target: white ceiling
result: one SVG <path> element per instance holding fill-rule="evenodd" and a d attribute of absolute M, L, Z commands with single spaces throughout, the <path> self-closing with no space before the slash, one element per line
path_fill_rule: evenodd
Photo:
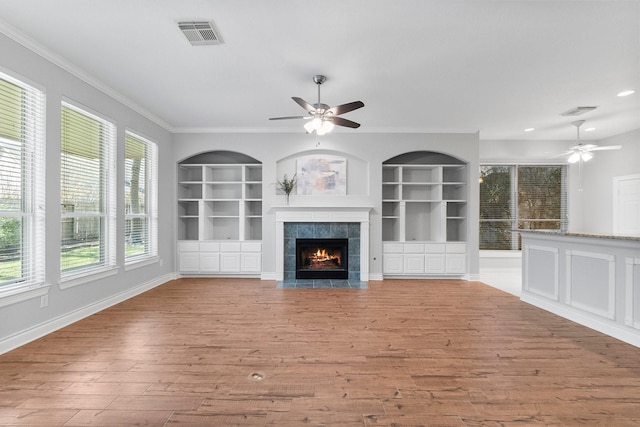
<path fill-rule="evenodd" d="M 583 139 L 599 139 L 640 128 L 640 1 L 438 0 L 225 0 L 0 0 L 0 31 L 35 47 L 98 84 L 113 89 L 172 131 L 302 132 L 302 121 L 268 121 L 269 117 L 305 114 L 290 98 L 296 95 L 314 104 L 317 94 L 312 78 L 316 73 L 328 76 L 322 88 L 322 101 L 332 106 L 361 99 L 366 107 L 343 116 L 363 124 L 359 129 L 335 128 L 341 132 L 456 132 L 479 131 L 481 139 L 571 139 L 575 137 L 574 118 L 558 115 L 576 106 L 599 106 L 596 110 L 579 117 L 597 130 L 582 134 Z M 175 23 L 184 20 L 214 21 L 225 43 L 218 46 L 191 47 Z M 623 99 L 615 95 L 626 88 L 637 92 Z"/>

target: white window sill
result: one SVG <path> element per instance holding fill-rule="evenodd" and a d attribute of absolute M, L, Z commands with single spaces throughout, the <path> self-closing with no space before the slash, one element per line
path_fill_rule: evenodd
<path fill-rule="evenodd" d="M 83 272 L 71 275 L 71 274 L 60 279 L 59 286 L 60 289 L 66 289 L 84 284 L 115 275 L 119 269 L 116 265 L 111 267 L 105 267 L 97 270 L 93 270 L 89 272 Z"/>
<path fill-rule="evenodd" d="M 44 283 L 32 285 L 23 285 L 23 284 L 3 286 L 0 290 L 0 307 L 4 307 L 40 297 L 47 294 L 50 286 L 51 285 Z"/>
<path fill-rule="evenodd" d="M 127 271 L 147 266 L 153 264 L 158 263 L 160 258 L 156 256 L 149 257 L 137 259 L 133 259 L 128 261 L 124 268 L 126 272 Z"/>

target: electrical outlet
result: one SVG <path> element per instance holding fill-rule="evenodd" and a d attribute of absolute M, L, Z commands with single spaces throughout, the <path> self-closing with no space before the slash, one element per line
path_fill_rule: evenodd
<path fill-rule="evenodd" d="M 46 295 L 42 295 L 41 298 L 40 307 L 43 308 L 48 306 L 48 294 L 44 294 Z"/>
<path fill-rule="evenodd" d="M 162 267 L 163 265 L 163 260 L 161 257 L 159 261 L 159 266 Z"/>

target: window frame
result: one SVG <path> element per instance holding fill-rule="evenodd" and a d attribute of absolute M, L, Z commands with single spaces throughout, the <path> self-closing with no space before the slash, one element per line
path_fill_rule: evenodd
<path fill-rule="evenodd" d="M 158 205 L 157 201 L 158 197 L 158 147 L 156 143 L 130 130 L 125 130 L 125 153 L 124 157 L 125 177 L 125 181 L 123 185 L 125 201 L 124 206 L 124 219 L 125 223 L 124 232 L 124 248 L 125 268 L 129 268 L 140 265 L 146 265 L 158 261 Z M 129 205 L 127 202 L 127 196 L 130 195 L 130 190 L 127 190 L 127 171 L 129 158 L 127 154 L 127 146 L 131 139 L 144 146 L 144 192 L 145 196 L 143 212 L 133 213 L 129 211 Z M 146 238 L 144 242 L 145 247 L 145 251 L 140 254 L 127 255 L 127 222 L 136 218 L 145 219 L 145 232 Z"/>
<path fill-rule="evenodd" d="M 20 200 L 18 209 L 0 210 L 0 218 L 20 218 L 20 260 L 19 265 L 20 277 L 0 282 L 0 307 L 2 307 L 47 294 L 49 286 L 45 282 L 45 147 L 45 117 L 46 95 L 43 89 L 22 78 L 0 68 L 0 79 L 20 89 L 20 107 L 15 113 L 14 118 L 19 118 L 19 131 L 14 139 L 8 134 L 0 134 L 0 144 L 19 153 L 19 186 Z M 7 174 L 15 173 L 8 168 L 0 167 Z M 12 117 L 7 117 L 10 123 Z"/>
<path fill-rule="evenodd" d="M 561 171 L 560 194 L 560 218 L 539 219 L 540 222 L 549 221 L 554 221 L 559 222 L 560 228 L 550 230 L 566 231 L 568 227 L 568 165 L 564 163 L 492 163 L 481 163 L 479 174 L 482 180 L 482 168 L 489 167 L 495 167 L 508 168 L 510 177 L 510 201 L 509 206 L 510 214 L 509 218 L 481 218 L 482 211 L 480 211 L 479 220 L 479 230 L 482 231 L 482 223 L 497 222 L 505 222 L 510 224 L 510 229 L 513 230 L 520 228 L 519 224 L 523 221 L 531 221 L 536 219 L 528 218 L 520 218 L 520 198 L 519 168 L 538 167 L 542 168 L 549 167 L 559 167 Z M 512 231 L 510 241 L 510 249 L 482 248 L 483 241 L 481 236 L 479 236 L 479 246 L 481 251 L 496 251 L 509 252 L 520 251 L 520 237 L 518 233 Z M 479 208 L 481 210 L 482 200 L 479 200 Z M 478 194 L 482 199 L 482 190 Z M 479 185 L 483 185 L 481 180 Z"/>
<path fill-rule="evenodd" d="M 60 225 L 61 229 L 60 244 L 60 288 L 64 289 L 118 273 L 117 272 L 116 247 L 116 227 L 117 215 L 116 190 L 117 177 L 116 160 L 117 129 L 114 122 L 85 107 L 64 98 L 61 104 L 60 116 L 61 120 L 60 173 Z M 66 203 L 63 192 L 67 190 L 64 181 L 65 117 L 66 108 L 99 124 L 101 128 L 99 168 L 100 180 L 100 195 L 99 210 L 92 212 L 63 212 L 62 208 Z M 69 219 L 82 219 L 98 219 L 102 222 L 99 227 L 101 233 L 98 247 L 99 253 L 98 262 L 78 267 L 64 269 L 63 260 L 64 247 L 63 222 Z"/>

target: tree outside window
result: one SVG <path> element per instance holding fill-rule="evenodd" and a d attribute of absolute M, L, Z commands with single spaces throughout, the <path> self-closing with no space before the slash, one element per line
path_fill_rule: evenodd
<path fill-rule="evenodd" d="M 480 167 L 480 249 L 489 250 L 518 250 L 520 247 L 519 236 L 513 229 L 533 229 L 562 230 L 566 229 L 566 165 L 485 165 Z"/>

